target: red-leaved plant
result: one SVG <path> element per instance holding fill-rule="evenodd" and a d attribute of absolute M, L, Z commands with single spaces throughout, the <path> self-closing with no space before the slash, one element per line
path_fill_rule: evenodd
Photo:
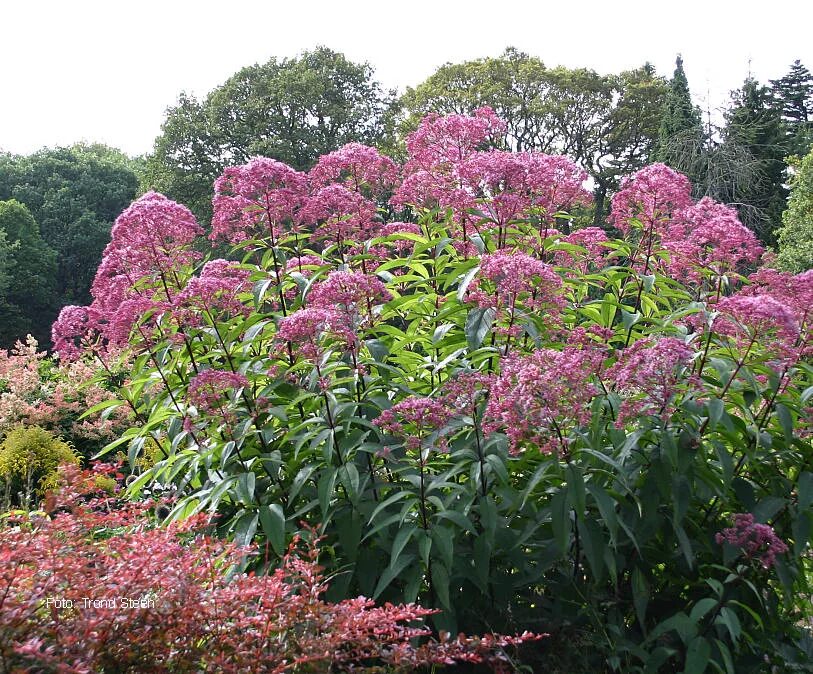
<path fill-rule="evenodd" d="M 490 664 L 495 671 L 507 671 L 508 660 L 501 649 L 541 637 L 537 635 L 442 638 L 415 645 L 429 634 L 421 620 L 435 611 L 412 604 L 378 606 L 364 596 L 330 604 L 321 598 L 328 584 L 317 561 L 319 538 L 293 541 L 277 570 L 266 574 L 240 573 L 246 559 L 257 551 L 207 536 L 205 514 L 163 528 L 154 526 L 147 503 L 126 502 L 103 491 L 98 485 L 109 483 L 107 465 L 93 472 L 64 467 L 65 489 L 45 501 L 46 513 L 10 520 L 0 530 L 0 669 L 4 672 L 250 672 L 397 671 L 411 671 L 424 666 L 462 662 Z"/>

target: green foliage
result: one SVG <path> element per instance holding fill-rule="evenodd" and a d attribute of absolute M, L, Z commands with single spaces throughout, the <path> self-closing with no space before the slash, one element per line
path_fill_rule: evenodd
<path fill-rule="evenodd" d="M 226 166 L 244 162 L 257 155 L 275 158 L 301 170 L 310 168 L 319 156 L 352 141 L 377 144 L 385 141 L 384 111 L 392 96 L 373 79 L 373 68 L 368 64 L 357 64 L 326 48 L 320 47 L 291 59 L 272 59 L 264 64 L 243 68 L 201 101 L 182 93 L 177 105 L 169 109 L 153 153 L 148 159 L 143 184 L 144 189 L 155 189 L 187 204 L 204 222 L 211 216 L 211 185 Z"/>
<path fill-rule="evenodd" d="M 676 67 L 672 78 L 669 83 L 668 92 L 665 99 L 659 132 L 659 141 L 657 153 L 657 159 L 674 167 L 675 156 L 670 142 L 676 137 L 687 137 L 702 136 L 703 131 L 701 121 L 700 110 L 693 104 L 687 78 L 683 66 L 683 59 L 679 54 L 676 59 Z"/>
<path fill-rule="evenodd" d="M 75 145 L 70 147 L 41 150 L 29 156 L 0 156 L 0 199 L 14 199 L 26 205 L 38 224 L 42 240 L 57 253 L 56 287 L 52 305 L 55 310 L 67 304 L 81 304 L 90 301 L 89 289 L 103 250 L 110 238 L 109 232 L 113 221 L 136 194 L 140 164 L 114 149 L 101 145 Z M 37 335 L 40 342 L 45 344 L 49 335 Z M 52 312 L 45 318 L 51 323 L 56 315 Z M 24 332 L 14 336 L 22 339 Z"/>
<path fill-rule="evenodd" d="M 56 477 L 59 466 L 66 463 L 78 463 L 78 459 L 70 446 L 47 431 L 37 426 L 19 427 L 9 432 L 0 446 L 0 479 L 2 483 L 4 495 L 3 510 L 7 509 L 13 504 L 25 508 L 29 507 L 35 490 L 41 492 L 51 484 Z"/>
<path fill-rule="evenodd" d="M 741 221 L 761 233 L 764 242 L 775 245 L 775 231 L 781 224 L 782 213 L 786 206 L 787 190 L 784 186 L 786 169 L 785 156 L 790 152 L 786 136 L 787 130 L 781 118 L 781 113 L 774 105 L 770 90 L 750 77 L 744 82 L 743 87 L 732 94 L 733 105 L 726 113 L 726 126 L 724 131 L 727 141 L 736 143 L 754 157 L 756 178 L 733 192 L 730 201 L 737 203 Z"/>
<path fill-rule="evenodd" d="M 600 75 L 589 69 L 546 68 L 541 60 L 509 47 L 502 56 L 444 65 L 416 88 L 409 88 L 399 102 L 407 116 L 401 125 L 402 132 L 412 129 L 423 115 L 430 112 L 467 114 L 482 106 L 491 107 L 506 124 L 508 144 L 516 151 L 537 151 L 566 154 L 584 168 L 596 183 L 594 225 L 604 224 L 606 196 L 617 188 L 620 177 L 640 168 L 649 161 L 657 139 L 666 86 L 650 65 L 616 75 Z"/>
<path fill-rule="evenodd" d="M 5 261 L 2 265 L 5 269 L 6 286 L 4 294 L 0 294 L 0 314 L 4 318 L 0 322 L 0 348 L 7 348 L 28 333 L 46 341 L 50 334 L 50 324 L 54 314 L 56 275 L 57 270 L 56 253 L 41 239 L 37 223 L 26 206 L 13 199 L 8 201 L 0 201 L 0 228 L 8 245 L 0 253 L 4 253 Z"/>
<path fill-rule="evenodd" d="M 783 118 L 787 122 L 791 153 L 803 156 L 809 152 L 813 143 L 813 76 L 807 68 L 797 59 L 791 66 L 787 74 L 780 79 L 771 81 L 773 94 L 777 107 Z"/>
<path fill-rule="evenodd" d="M 778 231 L 779 247 L 778 261 L 781 267 L 789 271 L 798 272 L 813 268 L 813 151 L 803 159 L 794 163 L 790 197 L 787 210 L 783 213 L 783 227 Z"/>
<path fill-rule="evenodd" d="M 107 448 L 126 446 L 132 469 L 137 473 L 146 442 L 159 442 L 166 455 L 131 484 L 134 495 L 151 483 L 176 483 L 181 496 L 170 517 L 175 520 L 201 511 L 218 512 L 218 531 L 241 543 L 258 540 L 279 556 L 305 520 L 326 536 L 325 564 L 335 576 L 330 597 L 365 595 L 381 601 L 418 601 L 444 611 L 434 620 L 437 629 L 553 631 L 555 642 L 581 646 L 567 661 L 568 671 L 682 671 L 761 672 L 769 663 L 806 662 L 798 622 L 799 597 L 810 594 L 804 569 L 813 518 L 811 447 L 798 430 L 813 380 L 813 371 L 806 362 L 777 373 L 766 341 L 741 349 L 724 335 L 703 328 L 691 339 L 684 318 L 696 315 L 700 326 L 711 324 L 715 314 L 678 283 L 657 273 L 645 277 L 623 264 L 634 254 L 631 243 L 613 241 L 611 265 L 586 274 L 567 273 L 564 332 L 551 331 L 544 315 L 518 309 L 508 326 L 465 301 L 466 289 L 478 273 L 477 259 L 463 257 L 451 246 L 446 220 L 431 212 L 420 220 L 422 235 L 408 234 L 414 250 L 376 268 L 394 297 L 358 328 L 358 347 L 348 352 L 339 339 L 324 334 L 318 359 L 298 358 L 275 339 L 275 324 L 305 302 L 310 287 L 327 273 L 285 275 L 278 287 L 269 282 L 303 239 L 247 243 L 245 262 L 254 273 L 251 316 L 207 320 L 201 330 L 180 329 L 173 315 L 159 317 L 154 345 L 136 362 L 131 385 L 121 392 L 146 419 Z M 665 405 L 619 423 L 619 408 L 631 392 L 615 390 L 603 371 L 594 373 L 604 392 L 595 395 L 588 424 L 562 422 L 560 452 L 544 453 L 532 445 L 512 454 L 505 434 L 483 432 L 484 398 L 429 433 L 410 426 L 405 440 L 374 423 L 394 402 L 413 397 L 438 399 L 453 378 L 473 372 L 498 374 L 505 354 L 530 354 L 540 347 L 560 349 L 575 329 L 607 328 L 608 367 L 631 342 L 667 334 L 695 341 L 701 358 L 692 365 L 692 378 Z M 714 539 L 735 512 L 753 512 L 758 522 L 769 522 L 793 550 L 770 571 Z M 204 367 L 238 372 L 250 378 L 249 386 L 228 391 L 210 411 L 196 408 L 187 393 L 190 380 Z M 705 278 L 702 292 L 721 292 L 722 279 Z M 542 257 L 568 248 L 548 238 Z M 535 662 L 538 672 L 551 668 L 558 655 Z M 320 251 L 328 265 L 336 262 L 334 248 Z M 485 233 L 478 243 L 492 251 L 495 242 Z M 516 223 L 518 236 L 534 231 Z"/>

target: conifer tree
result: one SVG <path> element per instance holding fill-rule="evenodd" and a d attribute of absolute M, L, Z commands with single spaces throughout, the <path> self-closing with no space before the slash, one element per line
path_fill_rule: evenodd
<path fill-rule="evenodd" d="M 787 129 L 780 112 L 775 106 L 770 89 L 749 76 L 745 81 L 741 89 L 732 92 L 732 106 L 725 114 L 727 124 L 724 133 L 725 142 L 734 143 L 753 157 L 754 179 L 740 186 L 732 198 L 738 206 L 741 220 L 759 233 L 765 242 L 771 244 L 775 243 L 774 230 L 780 226 L 787 199 L 785 157 L 789 152 Z"/>
<path fill-rule="evenodd" d="M 793 154 L 801 156 L 806 155 L 813 143 L 813 74 L 797 59 L 791 66 L 789 72 L 783 77 L 777 80 L 771 80 L 772 90 L 775 104 L 787 124 L 788 135 L 790 139 L 790 148 Z"/>

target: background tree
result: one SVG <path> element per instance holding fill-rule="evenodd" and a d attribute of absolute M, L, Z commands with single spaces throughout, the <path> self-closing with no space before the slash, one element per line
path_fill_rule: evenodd
<path fill-rule="evenodd" d="M 39 342 L 48 342 L 50 338 L 50 327 L 53 319 L 57 265 L 56 254 L 40 237 L 38 225 L 25 205 L 15 200 L 0 201 L 0 229 L 4 234 L 4 239 L 14 247 L 0 252 L 6 255 L 6 266 L 10 271 L 4 296 L 0 296 L 0 348 L 9 348 L 16 340 L 24 338 L 30 332 Z"/>
<path fill-rule="evenodd" d="M 770 89 L 749 77 L 739 90 L 732 92 L 732 105 L 726 112 L 725 143 L 735 144 L 752 156 L 756 173 L 754 180 L 732 195 L 732 202 L 737 205 L 741 220 L 748 226 L 761 234 L 764 242 L 775 244 L 775 230 L 780 226 L 787 199 L 785 157 L 789 152 L 786 127 L 772 97 Z"/>
<path fill-rule="evenodd" d="M 10 280 L 11 262 L 12 264 L 11 255 L 14 247 L 8 242 L 6 234 L 4 230 L 0 230 L 0 306 L 4 306 L 4 303 Z"/>
<path fill-rule="evenodd" d="M 649 64 L 638 69 L 620 74 L 603 76 L 589 69 L 546 68 L 541 60 L 509 47 L 500 57 L 479 59 L 458 64 L 446 64 L 417 87 L 408 89 L 400 100 L 401 134 L 414 128 L 421 117 L 430 111 L 441 114 L 468 113 L 481 106 L 490 106 L 507 125 L 507 145 L 515 151 L 533 150 L 565 154 L 581 165 L 595 181 L 595 223 L 603 224 L 605 196 L 617 186 L 618 175 L 636 170 L 648 161 L 657 137 L 666 85 Z"/>
<path fill-rule="evenodd" d="M 169 109 L 153 153 L 148 159 L 143 185 L 144 189 L 156 189 L 170 197 L 186 203 L 203 221 L 210 218 L 212 183 L 227 165 L 245 163 L 252 156 L 264 156 L 283 161 L 300 170 L 310 169 L 318 157 L 352 141 L 376 145 L 385 142 L 386 130 L 384 114 L 393 97 L 373 77 L 373 69 L 368 63 L 358 64 L 327 48 L 321 47 L 292 59 L 272 59 L 264 64 L 243 68 L 201 101 L 182 93 L 177 105 Z"/>
<path fill-rule="evenodd" d="M 794 160 L 791 165 L 794 173 L 791 183 L 791 190 L 787 209 L 783 215 L 783 227 L 778 231 L 779 251 L 778 261 L 780 267 L 788 271 L 799 272 L 813 268 L 813 151 L 812 151 L 800 161 Z"/>
<path fill-rule="evenodd" d="M 776 106 L 781 112 L 782 117 L 787 124 L 791 152 L 800 156 L 806 155 L 813 143 L 813 74 L 797 59 L 791 66 L 788 73 L 783 77 L 777 80 L 771 80 L 772 90 Z"/>
<path fill-rule="evenodd" d="M 676 66 L 665 97 L 659 131 L 658 143 L 655 155 L 656 159 L 688 174 L 693 183 L 697 185 L 699 177 L 689 170 L 702 163 L 700 157 L 704 143 L 704 130 L 699 109 L 693 103 L 681 55 L 676 57 Z"/>
<path fill-rule="evenodd" d="M 140 163 L 117 150 L 103 145 L 80 145 L 64 148 L 44 149 L 29 156 L 3 155 L 0 159 L 0 199 L 14 199 L 26 205 L 39 226 L 40 235 L 46 244 L 56 252 L 58 264 L 53 305 L 58 308 L 67 304 L 82 304 L 89 301 L 89 288 L 102 252 L 110 237 L 110 228 L 116 217 L 136 196 Z"/>

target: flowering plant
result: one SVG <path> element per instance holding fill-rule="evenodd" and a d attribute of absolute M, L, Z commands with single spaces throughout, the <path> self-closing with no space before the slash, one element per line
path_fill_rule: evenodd
<path fill-rule="evenodd" d="M 376 152 L 353 147 L 323 159 L 305 181 L 282 167 L 255 162 L 232 168 L 216 186 L 214 222 L 243 255 L 236 274 L 218 275 L 217 294 L 207 292 L 192 243 L 193 226 L 184 210 L 153 197 L 122 217 L 97 287 L 110 289 L 87 309 L 81 325 L 70 313 L 55 325 L 55 344 L 84 345 L 104 357 L 110 349 L 127 348 L 135 354 L 133 381 L 121 394 L 137 422 L 106 450 L 125 447 L 134 472 L 149 439 L 163 454 L 129 486 L 133 496 L 152 485 L 175 484 L 179 496 L 168 519 L 175 522 L 202 512 L 218 512 L 217 531 L 240 545 L 265 542 L 280 559 L 304 521 L 320 528 L 335 599 L 357 594 L 442 609 L 430 619 L 437 630 L 543 629 L 554 636 L 540 651 L 539 669 L 556 662 L 555 643 L 589 642 L 561 666 L 568 671 L 753 670 L 769 661 L 805 660 L 806 643 L 797 625 L 807 586 L 808 546 L 813 523 L 813 467 L 811 459 L 810 273 L 790 277 L 765 267 L 747 278 L 760 253 L 756 238 L 720 203 L 692 201 L 687 179 L 661 164 L 628 176 L 613 201 L 612 224 L 622 237 L 572 228 L 566 210 L 589 202 L 580 171 L 564 158 L 494 152 L 487 145 L 502 129 L 490 110 L 472 116 L 428 117 L 407 143 L 410 156 L 400 175 Z M 115 237 L 140 219 L 180 219 L 162 240 L 172 266 L 155 265 L 134 281 Z M 723 533 L 727 546 L 715 542 L 734 514 L 750 515 L 776 537 L 768 565 L 742 564 L 750 539 Z M 388 228 L 380 201 L 392 190 L 391 204 L 414 217 L 410 227 Z M 219 308 L 201 321 L 180 310 L 197 295 Z"/>

